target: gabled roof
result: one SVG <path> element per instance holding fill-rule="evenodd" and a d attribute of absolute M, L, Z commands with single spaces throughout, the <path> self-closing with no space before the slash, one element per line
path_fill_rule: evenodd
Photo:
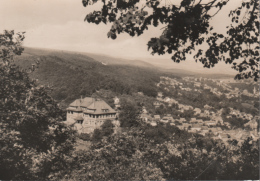
<path fill-rule="evenodd" d="M 201 128 L 201 125 L 197 124 L 194 124 L 193 123 L 192 128 Z"/>
<path fill-rule="evenodd" d="M 95 101 L 95 99 L 90 97 L 87 97 L 83 99 L 77 99 L 68 106 L 72 107 L 87 107 Z"/>
<path fill-rule="evenodd" d="M 82 112 L 82 108 L 78 107 L 77 108 L 75 107 L 71 107 L 67 108 L 68 111 L 81 112 Z"/>
<path fill-rule="evenodd" d="M 74 107 L 79 107 L 80 105 L 80 99 L 76 99 L 76 100 L 72 102 L 69 106 Z"/>
<path fill-rule="evenodd" d="M 183 123 L 184 128 L 185 127 L 188 127 L 192 125 L 188 123 Z"/>
<path fill-rule="evenodd" d="M 223 133 L 222 133 L 218 135 L 222 136 L 220 137 L 223 138 L 228 138 L 228 135 Z"/>
<path fill-rule="evenodd" d="M 204 130 L 208 130 L 208 127 L 206 126 L 202 126 L 201 129 Z"/>
<path fill-rule="evenodd" d="M 91 105 L 92 103 L 96 101 L 95 99 L 90 97 L 87 97 L 83 99 L 82 98 L 81 107 L 87 107 Z"/>
<path fill-rule="evenodd" d="M 71 110 L 72 111 L 78 112 L 82 111 L 82 107 L 87 109 L 84 110 L 85 113 L 98 114 L 103 114 L 116 113 L 116 111 L 109 106 L 105 101 L 96 99 L 91 97 L 87 97 L 83 99 L 77 99 L 73 102 L 72 102 L 67 110 Z"/>
<path fill-rule="evenodd" d="M 219 127 L 217 127 L 218 132 L 219 131 L 221 131 L 223 130 Z"/>
<path fill-rule="evenodd" d="M 205 121 L 205 123 L 216 123 L 213 121 Z"/>
<path fill-rule="evenodd" d="M 215 128 L 209 128 L 209 130 L 213 131 L 211 132 L 216 132 L 218 130 Z"/>
<path fill-rule="evenodd" d="M 160 102 L 158 101 L 156 101 L 152 104 L 155 105 L 160 105 Z"/>
<path fill-rule="evenodd" d="M 160 119 L 161 118 L 160 115 L 154 115 L 154 118 L 156 118 Z"/>
<path fill-rule="evenodd" d="M 165 116 L 161 119 L 164 120 L 174 121 L 173 117 L 171 116 Z"/>
<path fill-rule="evenodd" d="M 94 110 L 94 112 L 86 110 L 83 112 L 86 113 L 97 114 L 101 114 L 116 113 L 116 111 L 109 106 L 105 101 L 101 100 L 96 100 L 98 101 L 95 101 L 90 105 L 87 107 L 87 109 L 92 110 Z M 107 111 L 104 111 L 105 110 Z"/>

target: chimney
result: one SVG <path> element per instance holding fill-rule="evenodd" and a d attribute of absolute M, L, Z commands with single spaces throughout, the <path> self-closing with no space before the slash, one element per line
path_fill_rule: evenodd
<path fill-rule="evenodd" d="M 82 102 L 82 94 L 81 97 L 80 102 Z"/>

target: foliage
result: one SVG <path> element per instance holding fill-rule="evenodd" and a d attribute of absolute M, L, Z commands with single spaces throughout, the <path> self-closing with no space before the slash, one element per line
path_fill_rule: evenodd
<path fill-rule="evenodd" d="M 235 116 L 229 117 L 231 118 L 227 118 L 223 116 L 222 115 L 223 121 L 230 123 L 231 127 L 235 129 L 240 128 L 244 128 L 244 124 L 245 124 L 250 121 L 247 119 L 238 118 Z"/>
<path fill-rule="evenodd" d="M 91 141 L 91 135 L 87 133 L 82 133 L 76 136 L 79 136 L 77 137 L 83 140 L 84 141 Z"/>
<path fill-rule="evenodd" d="M 70 160 L 69 156 L 73 148 L 74 139 L 72 131 L 61 122 L 64 119 L 61 111 L 54 100 L 49 96 L 46 88 L 38 85 L 30 79 L 25 71 L 20 70 L 17 66 L 13 64 L 13 57 L 22 53 L 23 49 L 20 44 L 24 38 L 22 34 L 15 35 L 13 31 L 5 31 L 0 37 L 1 50 L 0 65 L 0 152 L 0 179 L 41 179 L 54 178 L 58 175 L 66 171 L 65 169 Z"/>
<path fill-rule="evenodd" d="M 156 179 L 161 180 L 162 178 L 162 173 L 160 169 L 156 168 L 154 164 L 145 162 L 145 154 L 142 152 L 146 149 L 147 141 L 142 135 L 141 132 L 130 131 L 130 132 L 110 136 L 97 143 L 98 144 L 92 146 L 91 150 L 85 152 L 80 152 L 76 153 L 77 164 L 71 174 L 64 179 L 87 180 L 152 180 Z"/>
<path fill-rule="evenodd" d="M 188 54 L 194 53 L 195 62 L 200 61 L 206 68 L 211 68 L 220 61 L 231 64 L 233 63 L 233 68 L 239 72 L 235 78 L 240 79 L 254 78 L 256 82 L 259 78 L 259 24 L 259 0 L 249 0 L 241 2 L 240 6 L 234 10 L 230 11 L 229 18 L 230 16 L 229 24 L 226 28 L 226 34 L 216 32 L 216 28 L 211 21 L 217 14 L 222 12 L 224 7 L 229 3 L 229 0 L 210 0 L 207 2 L 192 0 L 183 0 L 177 5 L 169 4 L 167 5 L 158 0 L 151 0 L 141 1 L 137 0 L 129 1 L 120 0 L 116 1 L 108 0 L 102 0 L 103 5 L 100 11 L 95 11 L 90 13 L 86 16 L 85 21 L 96 24 L 112 22 L 112 26 L 107 35 L 113 39 L 117 39 L 117 34 L 123 33 L 127 33 L 131 36 L 140 35 L 151 25 L 157 27 L 160 23 L 165 26 L 163 32 L 159 38 L 152 38 L 148 43 L 148 49 L 152 49 L 152 54 L 157 54 L 162 55 L 166 53 L 172 54 L 172 61 L 177 62 L 186 60 Z M 84 6 L 92 5 L 99 0 L 82 0 Z M 206 49 L 201 49 L 202 44 Z"/>
<path fill-rule="evenodd" d="M 56 51 L 52 52 L 44 51 L 42 54 L 33 49 L 25 48 L 25 54 L 16 58 L 16 64 L 22 67 L 28 67 L 30 64 L 35 63 L 34 59 L 39 59 L 39 64 L 35 71 L 30 74 L 31 78 L 37 79 L 40 84 L 48 86 L 52 88 L 51 96 L 61 103 L 60 104 L 65 108 L 74 100 L 82 96 L 90 96 L 94 94 L 103 98 L 109 102 L 112 103 L 111 95 L 118 96 L 123 94 L 130 95 L 142 91 L 144 95 L 155 96 L 158 88 L 154 85 L 159 82 L 160 76 L 167 75 L 173 77 L 175 76 L 162 72 L 163 71 L 148 68 L 125 65 L 103 65 L 99 62 L 85 55 L 69 53 L 63 53 Z M 110 95 L 103 90 L 112 92 Z M 108 94 L 106 99 L 104 94 Z M 95 92 L 100 91 L 100 94 Z"/>
<path fill-rule="evenodd" d="M 119 116 L 120 126 L 123 127 L 138 127 L 140 125 L 140 121 L 141 107 L 140 107 L 133 101 L 125 99 L 121 99 L 123 100 L 120 100 L 121 112 L 120 110 Z"/>
<path fill-rule="evenodd" d="M 251 138 L 247 140 L 240 146 L 231 141 L 230 145 L 225 145 L 221 140 L 212 140 L 206 137 L 195 135 L 186 137 L 184 132 L 180 134 L 174 127 L 170 128 L 166 127 L 150 128 L 140 127 L 142 128 L 131 128 L 120 133 L 117 133 L 103 139 L 99 142 L 94 142 L 89 150 L 75 153 L 74 157 L 75 163 L 71 172 L 63 179 L 86 180 L 160 180 L 164 179 L 169 180 L 190 180 L 237 179 L 241 178 L 246 179 L 256 179 L 260 176 L 258 172 L 259 166 L 257 142 L 252 142 Z M 162 132 L 150 132 L 149 129 L 165 129 L 168 139 L 161 139 L 159 144 L 156 140 L 160 137 Z M 154 137 L 150 135 L 155 133 Z"/>
<path fill-rule="evenodd" d="M 190 138 L 192 136 L 188 132 L 181 130 L 174 126 L 172 126 L 168 123 L 169 124 L 158 124 L 158 125 L 154 127 L 154 126 L 147 125 L 143 127 L 142 128 L 145 134 L 145 137 L 149 140 L 154 140 L 152 141 L 156 144 L 160 144 L 171 140 L 174 139 L 176 143 L 179 143 L 184 142 Z"/>
<path fill-rule="evenodd" d="M 107 137 L 113 134 L 114 132 L 114 126 L 111 120 L 107 120 L 102 124 L 101 129 L 95 129 L 92 136 L 92 140 L 93 142 L 97 142 L 101 140 L 102 138 L 106 136 Z"/>

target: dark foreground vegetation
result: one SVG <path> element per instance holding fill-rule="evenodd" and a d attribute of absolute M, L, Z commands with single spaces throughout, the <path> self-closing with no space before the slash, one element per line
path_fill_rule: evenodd
<path fill-rule="evenodd" d="M 120 116 L 120 126 L 116 131 L 109 121 L 99 130 L 89 136 L 90 146 L 87 150 L 75 151 L 75 144 L 77 136 L 73 130 L 63 124 L 64 116 L 57 104 L 49 95 L 48 88 L 39 85 L 29 78 L 28 74 L 12 63 L 12 55 L 19 55 L 23 50 L 20 45 L 24 35 L 17 35 L 19 42 L 13 42 L 14 32 L 4 32 L 0 37 L 2 49 L 0 55 L 0 163 L 0 180 L 50 180 L 70 179 L 79 180 L 160 180 L 164 179 L 171 180 L 175 179 L 188 180 L 239 179 L 252 179 L 257 180 L 259 176 L 259 150 L 257 141 L 253 141 L 249 137 L 240 147 L 235 140 L 226 145 L 221 141 L 217 141 L 194 134 L 190 134 L 170 125 L 159 125 L 155 127 L 142 123 L 139 118 L 140 106 L 126 101 Z M 134 114 L 127 114 L 130 109 Z"/>

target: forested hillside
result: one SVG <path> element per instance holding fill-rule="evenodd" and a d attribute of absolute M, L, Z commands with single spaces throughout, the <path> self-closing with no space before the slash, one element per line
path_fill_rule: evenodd
<path fill-rule="evenodd" d="M 159 82 L 159 76 L 165 75 L 173 77 L 178 77 L 169 73 L 165 73 L 156 69 L 151 66 L 147 68 L 131 65 L 105 65 L 98 61 L 85 55 L 77 53 L 58 51 L 53 51 L 37 49 L 25 48 L 24 54 L 16 59 L 16 64 L 26 69 L 32 65 L 35 70 L 29 75 L 34 79 L 38 80 L 39 84 L 48 85 L 53 88 L 51 95 L 65 106 L 72 101 L 81 96 L 89 96 L 101 89 L 110 90 L 118 94 L 130 94 L 136 92 L 142 92 L 146 95 L 154 97 L 157 95 L 157 89 L 155 84 Z"/>

